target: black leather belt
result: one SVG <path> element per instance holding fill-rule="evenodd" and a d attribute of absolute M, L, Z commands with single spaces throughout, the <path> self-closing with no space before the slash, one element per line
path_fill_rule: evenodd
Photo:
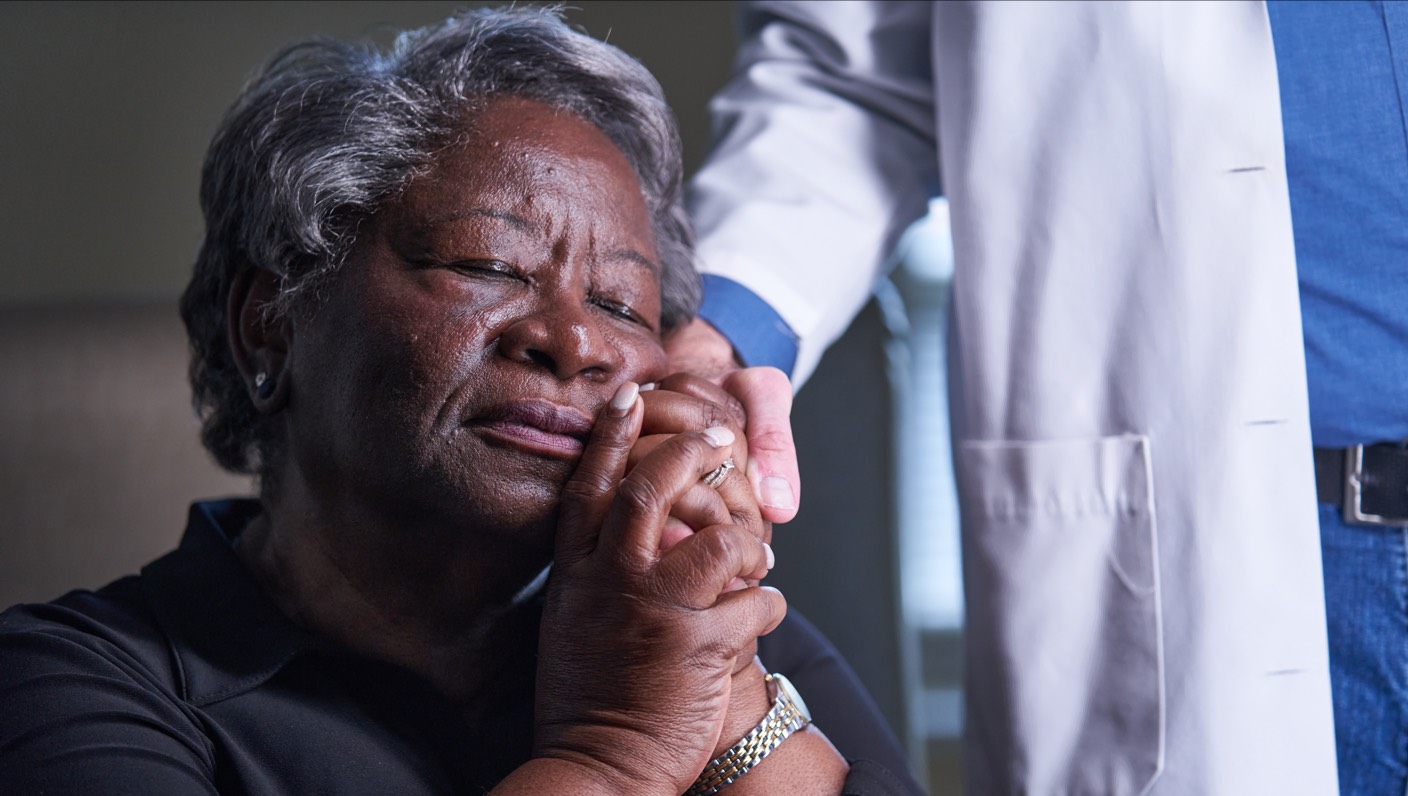
<path fill-rule="evenodd" d="M 1344 520 L 1347 524 L 1397 526 L 1408 527 L 1408 442 L 1400 443 L 1383 443 L 1336 449 L 1316 447 L 1314 452 L 1318 499 L 1322 502 L 1340 506 Z"/>

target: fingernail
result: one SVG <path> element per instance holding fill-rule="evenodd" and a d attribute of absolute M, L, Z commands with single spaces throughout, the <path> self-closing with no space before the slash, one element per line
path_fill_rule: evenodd
<path fill-rule="evenodd" d="M 764 542 L 763 545 L 766 555 L 766 567 L 769 572 L 775 567 L 775 554 L 769 543 Z"/>
<path fill-rule="evenodd" d="M 759 501 L 766 506 L 789 511 L 795 507 L 795 501 L 790 484 L 784 478 L 777 476 L 768 476 L 761 479 L 759 483 Z"/>
<path fill-rule="evenodd" d="M 627 381 L 619 387 L 609 402 L 609 407 L 613 416 L 624 417 L 636 402 L 640 387 L 633 382 Z"/>
<path fill-rule="evenodd" d="M 732 444 L 735 439 L 734 433 L 726 427 L 715 426 L 705 429 L 702 433 L 708 442 L 715 448 L 720 448 Z"/>

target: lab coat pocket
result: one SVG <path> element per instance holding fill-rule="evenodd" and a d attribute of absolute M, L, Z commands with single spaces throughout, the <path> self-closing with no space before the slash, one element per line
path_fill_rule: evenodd
<path fill-rule="evenodd" d="M 967 442 L 960 446 L 968 620 L 966 630 L 970 759 L 969 792 L 988 794 L 1138 794 L 1146 790 L 1162 769 L 1164 738 L 1163 671 L 1158 561 L 1149 438 L 1137 434 L 1094 439 L 1028 442 Z"/>

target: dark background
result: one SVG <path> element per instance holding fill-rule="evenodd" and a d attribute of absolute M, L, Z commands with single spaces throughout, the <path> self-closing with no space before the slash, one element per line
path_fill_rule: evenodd
<path fill-rule="evenodd" d="M 250 72 L 279 46 L 308 35 L 363 36 L 389 42 L 392 29 L 428 24 L 472 3 L 412 2 L 0 2 L 0 409 L 0 605 L 51 599 L 73 587 L 96 588 L 176 545 L 190 500 L 251 491 L 247 481 L 221 473 L 198 446 L 185 378 L 185 340 L 174 309 L 201 235 L 197 195 L 200 159 L 220 117 Z M 884 360 L 885 326 L 872 306 L 800 394 L 794 417 L 804 477 L 803 511 L 796 521 L 776 530 L 777 567 L 771 580 L 843 649 L 902 739 L 916 718 L 902 660 L 892 484 L 891 401 Z M 642 59 L 660 80 L 680 122 L 688 171 L 696 170 L 708 146 L 707 100 L 729 77 L 734 49 L 731 5 L 724 2 L 617 2 L 578 0 L 567 12 L 568 21 Z"/>

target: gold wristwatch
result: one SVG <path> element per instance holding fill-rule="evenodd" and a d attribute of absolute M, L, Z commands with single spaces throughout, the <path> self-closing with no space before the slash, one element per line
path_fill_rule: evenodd
<path fill-rule="evenodd" d="M 790 735 L 812 722 L 805 703 L 787 678 L 780 674 L 767 674 L 765 680 L 773 699 L 772 707 L 759 724 L 735 745 L 710 762 L 684 796 L 712 796 L 734 782 L 758 764 Z"/>

